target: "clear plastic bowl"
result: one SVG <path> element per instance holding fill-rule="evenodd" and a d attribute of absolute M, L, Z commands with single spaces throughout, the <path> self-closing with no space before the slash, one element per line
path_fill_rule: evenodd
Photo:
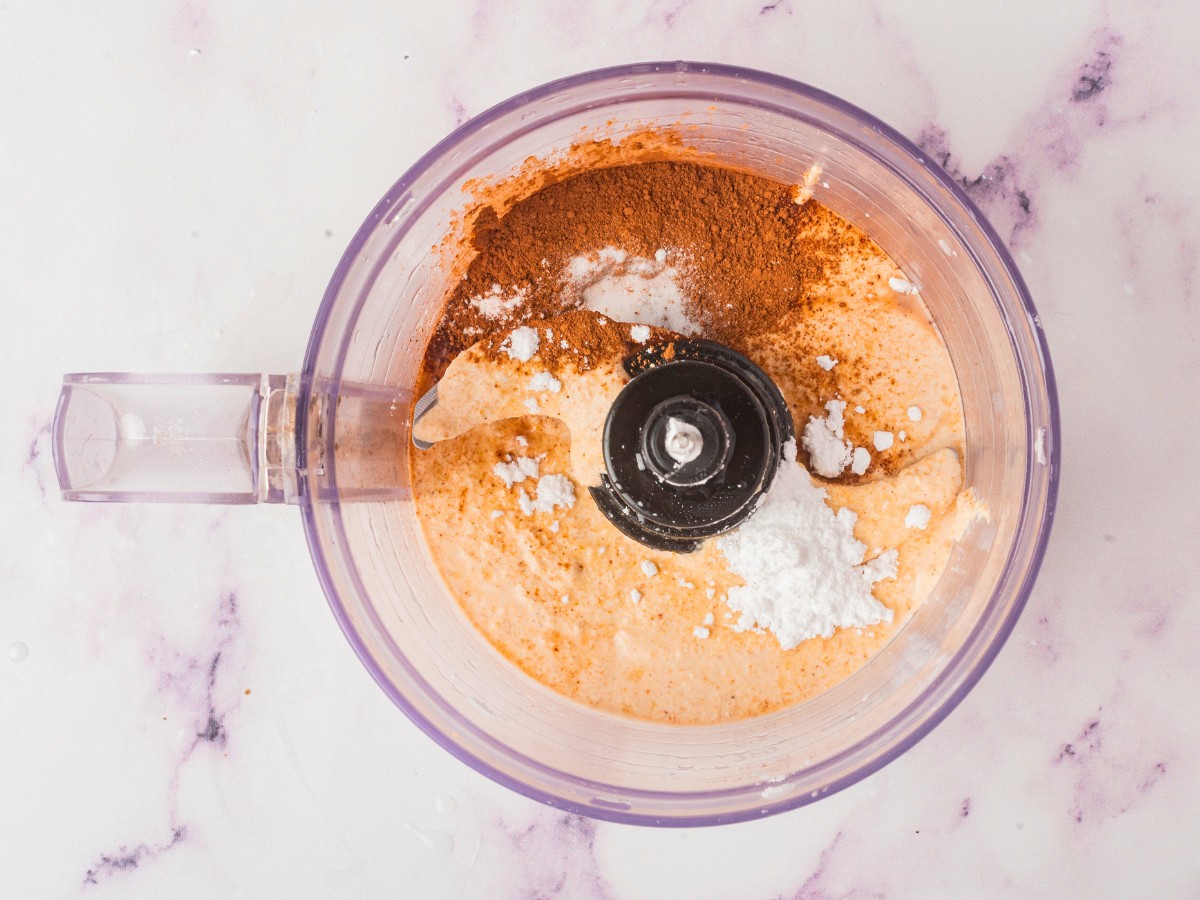
<path fill-rule="evenodd" d="M 1046 545 L 1056 494 L 1058 416 L 1050 361 L 1027 290 L 1003 244 L 957 183 L 905 138 L 861 110 L 809 86 L 768 74 L 708 64 L 665 63 L 628 66 L 572 76 L 512 98 L 462 126 L 422 158 L 382 199 L 350 244 L 324 297 L 305 358 L 302 382 L 342 399 L 322 417 L 298 404 L 299 470 L 308 480 L 303 516 L 314 562 L 339 623 L 368 670 L 401 710 L 450 753 L 499 783 L 553 806 L 608 820 L 655 825 L 709 825 L 764 816 L 803 805 L 850 785 L 899 756 L 931 730 L 970 690 L 999 650 L 1026 602 Z M 447 283 L 435 247 L 464 203 L 463 182 L 514 173 L 529 156 L 548 157 L 608 122 L 607 136 L 650 127 L 690 126 L 688 143 L 769 177 L 793 183 L 816 161 L 823 171 L 816 198 L 868 232 L 917 282 L 950 352 L 959 379 L 966 417 L 966 482 L 990 505 L 991 521 L 975 526 L 957 547 L 933 595 L 885 647 L 846 682 L 808 702 L 748 721 L 701 727 L 654 724 L 583 707 L 543 687 L 500 656 L 471 625 L 443 588 L 420 537 L 414 503 L 401 489 L 392 499 L 351 501 L 372 476 L 352 436 L 366 428 L 346 382 L 410 392 Z M 390 471 L 403 471 L 410 443 L 402 438 L 378 459 Z"/>

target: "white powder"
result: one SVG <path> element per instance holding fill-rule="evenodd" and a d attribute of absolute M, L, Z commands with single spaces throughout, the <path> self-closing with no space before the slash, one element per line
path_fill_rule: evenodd
<path fill-rule="evenodd" d="M 907 414 L 909 419 L 914 422 L 920 421 L 922 417 L 922 412 L 920 408 L 916 406 L 910 406 L 907 410 Z"/>
<path fill-rule="evenodd" d="M 917 294 L 919 290 L 916 285 L 905 279 L 897 277 L 891 277 L 888 283 L 892 290 L 898 293 L 909 294 Z"/>
<path fill-rule="evenodd" d="M 503 516 L 504 512 L 501 510 L 492 510 L 490 515 L 493 520 L 497 519 Z"/>
<path fill-rule="evenodd" d="M 903 442 L 905 441 L 907 436 L 905 430 L 900 430 L 897 435 L 900 441 Z"/>
<path fill-rule="evenodd" d="M 652 561 L 644 560 L 640 565 L 642 572 L 648 577 L 654 577 L 658 572 L 658 567 Z"/>
<path fill-rule="evenodd" d="M 785 458 L 771 488 L 754 516 L 732 533 L 716 539 L 717 547 L 725 556 L 731 570 L 746 583 L 728 589 L 727 605 L 740 615 L 736 626 L 743 630 L 762 626 L 773 631 L 785 651 L 811 637 L 832 635 L 837 628 L 869 626 L 892 619 L 892 612 L 872 596 L 871 587 L 878 580 L 896 576 L 897 553 L 893 549 L 864 564 L 866 545 L 853 536 L 857 515 L 845 507 L 836 513 L 826 504 L 826 490 L 816 487 L 796 461 L 795 441 L 785 444 Z"/>
<path fill-rule="evenodd" d="M 710 636 L 710 631 L 707 627 L 697 626 L 693 630 L 693 635 L 699 639 L 706 639 Z"/>
<path fill-rule="evenodd" d="M 706 613 L 705 617 L 702 623 L 705 626 L 709 626 L 713 624 L 715 620 L 714 615 L 711 611 Z"/>
<path fill-rule="evenodd" d="M 867 470 L 871 461 L 871 457 L 869 451 L 861 447 L 856 447 L 853 452 L 851 467 L 852 472 L 857 475 L 863 475 Z"/>
<path fill-rule="evenodd" d="M 875 431 L 873 437 L 873 443 L 877 451 L 881 452 L 890 448 L 893 444 L 893 436 L 891 432 L 883 431 Z"/>
<path fill-rule="evenodd" d="M 642 595 L 640 591 L 636 589 L 632 589 L 630 592 L 630 598 L 632 602 L 636 605 L 641 601 Z"/>
<path fill-rule="evenodd" d="M 705 590 L 706 597 L 711 600 L 715 595 L 715 589 L 710 587 Z"/>
<path fill-rule="evenodd" d="M 636 322 L 659 326 L 690 335 L 700 333 L 700 327 L 686 312 L 686 300 L 679 287 L 679 271 L 674 267 L 665 265 L 666 253 L 660 258 L 631 257 L 621 248 L 607 247 L 595 253 L 574 257 L 568 262 L 566 274 L 583 299 L 584 308 L 603 314 L 616 321 Z"/>
<path fill-rule="evenodd" d="M 635 325 L 631 327 L 630 333 L 632 340 L 640 343 L 644 343 L 650 338 L 650 327 L 643 325 Z"/>
<path fill-rule="evenodd" d="M 820 355 L 815 358 L 817 363 L 824 371 L 830 371 L 840 361 L 827 355 Z"/>
<path fill-rule="evenodd" d="M 926 506 L 922 504 L 916 504 L 911 506 L 905 518 L 905 526 L 908 528 L 914 528 L 924 530 L 929 524 L 931 517 L 931 510 Z"/>
<path fill-rule="evenodd" d="M 500 348 L 512 358 L 522 362 L 528 361 L 538 350 L 540 341 L 537 331 L 533 327 L 523 326 L 512 331 L 502 344 Z"/>
<path fill-rule="evenodd" d="M 655 251 L 655 260 L 661 264 L 665 262 L 667 255 L 667 251 L 661 248 Z"/>
<path fill-rule="evenodd" d="M 541 411 L 537 399 L 536 398 L 526 398 L 524 404 L 531 414 L 537 414 Z"/>
<path fill-rule="evenodd" d="M 557 507 L 572 508 L 575 501 L 574 486 L 570 479 L 560 474 L 539 475 L 540 463 L 545 458 L 544 454 L 535 458 L 520 456 L 496 464 L 492 472 L 505 483 L 506 489 L 530 479 L 536 481 L 535 498 L 531 498 L 523 486 L 519 489 L 517 500 L 519 508 L 527 516 L 537 512 L 552 512 Z M 556 519 L 549 528 L 553 532 L 558 532 L 559 523 Z M 491 517 L 498 518 L 502 513 L 494 511 Z"/>
<path fill-rule="evenodd" d="M 508 318 L 512 311 L 524 303 L 526 296 L 526 288 L 517 289 L 507 296 L 503 292 L 500 284 L 493 284 L 490 292 L 469 299 L 468 304 L 476 308 L 485 317 L 492 320 L 497 320 Z"/>
<path fill-rule="evenodd" d="M 824 405 L 828 415 L 824 418 L 810 417 L 804 429 L 801 441 L 803 448 L 810 456 L 810 468 L 823 477 L 832 478 L 841 474 L 852 458 L 852 444 L 844 439 L 844 419 L 845 401 L 831 400 Z"/>
<path fill-rule="evenodd" d="M 560 524 L 559 520 L 554 520 L 550 525 L 549 529 L 553 534 L 559 532 Z"/>
<path fill-rule="evenodd" d="M 548 391 L 552 393 L 558 393 L 561 388 L 561 382 L 548 372 L 539 372 L 532 377 L 528 385 L 528 390 L 537 391 Z"/>
<path fill-rule="evenodd" d="M 527 438 L 521 435 L 517 435 L 515 440 L 518 445 L 522 447 L 528 447 L 528 442 Z"/>
<path fill-rule="evenodd" d="M 538 480 L 536 500 L 531 502 L 531 511 L 540 512 L 552 512 L 554 508 L 560 506 L 568 509 L 574 506 L 575 498 L 573 483 L 566 476 L 559 474 L 544 475 Z"/>
<path fill-rule="evenodd" d="M 855 406 L 855 412 L 859 414 L 865 414 L 865 408 L 860 405 Z"/>
<path fill-rule="evenodd" d="M 532 459 L 527 457 L 520 456 L 507 462 L 496 463 L 493 469 L 493 473 L 505 482 L 506 488 L 511 488 L 514 484 L 523 482 L 528 478 L 537 479 L 541 457 Z"/>

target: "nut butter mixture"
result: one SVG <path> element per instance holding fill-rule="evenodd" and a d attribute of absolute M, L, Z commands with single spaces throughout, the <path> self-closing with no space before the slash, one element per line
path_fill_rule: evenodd
<path fill-rule="evenodd" d="M 568 697 L 604 710 L 677 724 L 715 723 L 762 714 L 811 698 L 849 676 L 901 626 L 937 583 L 955 539 L 984 508 L 962 485 L 963 429 L 961 402 L 949 357 L 912 283 L 867 235 L 794 187 L 690 158 L 602 166 L 552 179 L 515 203 L 482 208 L 469 230 L 475 255 L 449 295 L 426 353 L 421 388 L 438 382 L 438 405 L 416 425 L 416 435 L 434 446 L 410 454 L 414 497 L 428 548 L 449 592 L 491 644 L 525 673 Z M 802 533 L 792 537 L 797 563 L 773 567 L 768 591 L 735 572 L 716 538 L 693 553 L 657 552 L 623 535 L 604 518 L 587 492 L 603 470 L 600 436 L 608 406 L 628 379 L 621 362 L 641 347 L 697 336 L 729 346 L 760 365 L 781 389 L 793 417 L 799 446 L 784 464 L 824 491 L 823 502 L 842 524 L 864 569 L 875 566 L 867 597 L 878 613 L 869 624 L 826 628 L 797 642 L 786 641 L 745 598 L 773 593 L 807 562 Z M 765 545 L 736 557 L 771 560 L 770 534 Z"/>

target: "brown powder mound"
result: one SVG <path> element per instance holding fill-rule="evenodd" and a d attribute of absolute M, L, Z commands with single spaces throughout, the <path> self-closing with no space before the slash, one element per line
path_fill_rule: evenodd
<path fill-rule="evenodd" d="M 427 377 L 436 381 L 452 358 L 483 335 L 549 317 L 579 305 L 578 293 L 564 290 L 564 269 L 570 258 L 614 245 L 633 255 L 651 258 L 659 248 L 677 251 L 682 260 L 670 260 L 683 274 L 690 316 L 702 325 L 704 336 L 742 350 L 751 336 L 776 326 L 781 316 L 809 302 L 808 289 L 827 280 L 848 244 L 868 239 L 817 203 L 796 204 L 791 186 L 724 168 L 685 162 L 659 161 L 597 169 L 551 184 L 516 204 L 502 216 L 485 208 L 473 223 L 472 240 L 479 253 L 450 296 L 424 358 Z M 485 316 L 469 300 L 489 294 L 495 285 L 525 291 L 524 301 L 501 320 Z"/>
<path fill-rule="evenodd" d="M 588 371 L 598 365 L 616 358 L 625 358 L 650 345 L 672 340 L 678 336 L 675 332 L 657 327 L 649 327 L 649 338 L 644 343 L 633 340 L 628 325 L 617 323 L 602 314 L 584 310 L 573 310 L 554 317 L 548 317 L 544 324 L 538 324 L 540 342 L 536 357 L 539 364 L 552 372 L 561 371 L 569 362 L 580 372 Z M 502 348 L 509 332 L 500 332 L 480 342 L 478 347 L 486 357 L 495 359 L 507 356 Z"/>

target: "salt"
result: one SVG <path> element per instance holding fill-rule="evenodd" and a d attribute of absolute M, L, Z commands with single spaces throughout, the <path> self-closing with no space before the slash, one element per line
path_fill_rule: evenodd
<path fill-rule="evenodd" d="M 648 577 L 654 577 L 658 571 L 656 564 L 649 560 L 644 560 L 640 565 L 641 571 Z"/>
<path fill-rule="evenodd" d="M 838 360 L 826 355 L 820 355 L 815 358 L 819 367 L 826 371 L 830 371 L 837 365 Z"/>
<path fill-rule="evenodd" d="M 644 343 L 650 338 L 650 327 L 643 325 L 633 325 L 630 330 L 631 339 L 639 343 Z"/>
<path fill-rule="evenodd" d="M 875 431 L 873 437 L 873 443 L 877 451 L 883 452 L 893 446 L 893 436 L 891 432 L 883 431 Z"/>

